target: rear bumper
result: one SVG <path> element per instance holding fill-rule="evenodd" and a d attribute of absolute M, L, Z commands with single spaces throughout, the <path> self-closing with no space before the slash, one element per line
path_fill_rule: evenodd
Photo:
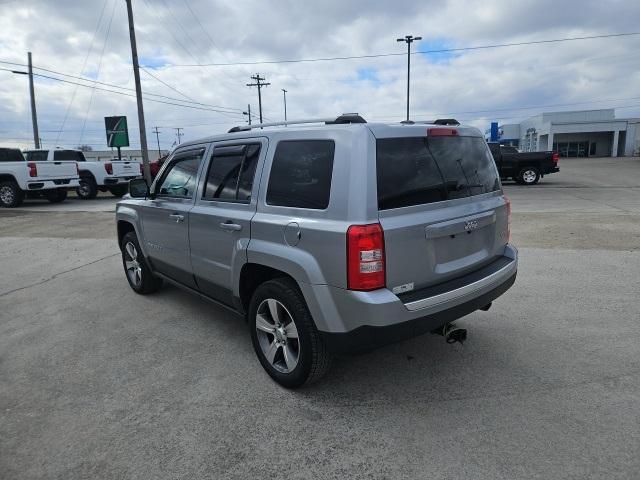
<path fill-rule="evenodd" d="M 503 256 L 484 268 L 463 277 L 399 297 L 386 289 L 369 292 L 358 292 L 321 285 L 300 285 L 318 329 L 332 350 L 343 352 L 365 350 L 430 331 L 485 306 L 501 295 L 513 285 L 517 271 L 517 251 L 512 245 L 507 245 Z"/>
<path fill-rule="evenodd" d="M 141 178 L 141 175 L 134 175 L 136 176 L 118 177 L 109 177 L 105 178 L 104 183 L 105 186 L 123 185 L 128 183 L 131 179 L 140 178 Z"/>
<path fill-rule="evenodd" d="M 43 180 L 31 181 L 27 183 L 27 190 L 32 191 L 44 190 L 62 188 L 75 188 L 79 186 L 79 181 L 78 177 L 73 179 L 51 179 Z"/>
<path fill-rule="evenodd" d="M 547 174 L 556 173 L 560 171 L 559 167 L 555 166 L 551 167 L 548 167 L 544 170 L 543 174 Z"/>

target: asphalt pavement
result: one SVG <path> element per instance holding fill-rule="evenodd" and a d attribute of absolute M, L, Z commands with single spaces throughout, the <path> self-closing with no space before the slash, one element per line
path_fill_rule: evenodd
<path fill-rule="evenodd" d="M 442 338 L 429 334 L 358 356 L 337 359 L 323 382 L 297 391 L 287 391 L 271 381 L 258 364 L 243 319 L 171 286 L 145 298 L 132 292 L 125 279 L 115 238 L 114 199 L 105 196 L 93 203 L 72 199 L 62 204 L 27 203 L 20 209 L 0 213 L 0 479 L 171 478 L 302 478 L 636 479 L 640 471 L 640 158 L 561 160 L 561 173 L 545 177 L 535 188 L 504 184 L 513 204 L 512 239 L 521 251 L 517 283 L 486 312 L 476 312 L 458 321 L 470 334 L 465 345 L 447 345 Z"/>

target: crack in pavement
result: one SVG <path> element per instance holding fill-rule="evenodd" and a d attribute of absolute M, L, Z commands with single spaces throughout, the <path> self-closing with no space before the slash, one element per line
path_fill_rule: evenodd
<path fill-rule="evenodd" d="M 68 270 L 63 271 L 56 273 L 48 278 L 42 280 L 25 286 L 19 287 L 15 289 L 0 293 L 0 298 L 13 293 L 30 288 L 41 285 L 55 279 L 60 276 L 99 262 L 108 259 L 121 254 L 118 252 L 92 261 L 75 267 Z"/>

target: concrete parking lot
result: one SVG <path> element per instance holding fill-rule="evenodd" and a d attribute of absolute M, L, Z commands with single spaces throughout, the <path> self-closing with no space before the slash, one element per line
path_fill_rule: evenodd
<path fill-rule="evenodd" d="M 486 312 L 477 312 L 457 322 L 469 330 L 465 345 L 447 345 L 441 337 L 426 335 L 357 357 L 337 359 L 324 382 L 298 391 L 288 391 L 273 383 L 258 365 L 244 321 L 224 310 L 167 285 L 156 295 L 142 297 L 132 293 L 124 277 L 115 237 L 114 198 L 104 197 L 92 203 L 71 199 L 65 203 L 27 202 L 19 209 L 0 212 L 0 479 L 55 478 L 318 478 L 637 479 L 640 467 L 640 159 L 634 158 L 561 160 L 561 173 L 546 177 L 535 188 L 504 184 L 513 205 L 512 238 L 521 253 L 517 283 Z"/>

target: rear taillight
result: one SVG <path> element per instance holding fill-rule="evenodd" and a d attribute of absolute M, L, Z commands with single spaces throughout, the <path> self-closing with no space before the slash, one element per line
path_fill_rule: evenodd
<path fill-rule="evenodd" d="M 557 164 L 559 160 L 559 153 L 557 152 L 553 152 L 552 155 L 552 161 Z"/>
<path fill-rule="evenodd" d="M 112 163 L 108 162 L 106 162 L 105 164 L 104 162 L 104 167 L 107 173 L 107 174 L 112 175 L 113 173 L 113 168 Z"/>
<path fill-rule="evenodd" d="M 505 203 L 507 214 L 507 233 L 506 238 L 507 236 L 507 242 L 511 241 L 510 240 L 510 235 L 511 215 L 511 202 L 509 198 L 505 195 L 504 197 L 505 199 Z"/>
<path fill-rule="evenodd" d="M 36 177 L 38 176 L 37 167 L 36 163 L 30 162 L 27 165 L 29 169 L 29 176 L 32 177 Z"/>
<path fill-rule="evenodd" d="M 449 128 L 431 128 L 427 129 L 427 135 L 430 136 L 434 137 L 436 136 L 440 137 L 445 136 L 458 136 L 458 131 L 457 129 Z"/>
<path fill-rule="evenodd" d="M 381 225 L 375 224 L 350 226 L 347 232 L 347 288 L 351 290 L 369 291 L 385 287 L 385 265 L 384 234 Z"/>
<path fill-rule="evenodd" d="M 143 170 L 143 165 L 141 162 L 139 165 L 140 174 L 143 175 L 144 171 Z"/>
<path fill-rule="evenodd" d="M 77 174 L 79 177 L 80 173 L 80 172 L 78 164 L 76 162 L 76 168 Z"/>

